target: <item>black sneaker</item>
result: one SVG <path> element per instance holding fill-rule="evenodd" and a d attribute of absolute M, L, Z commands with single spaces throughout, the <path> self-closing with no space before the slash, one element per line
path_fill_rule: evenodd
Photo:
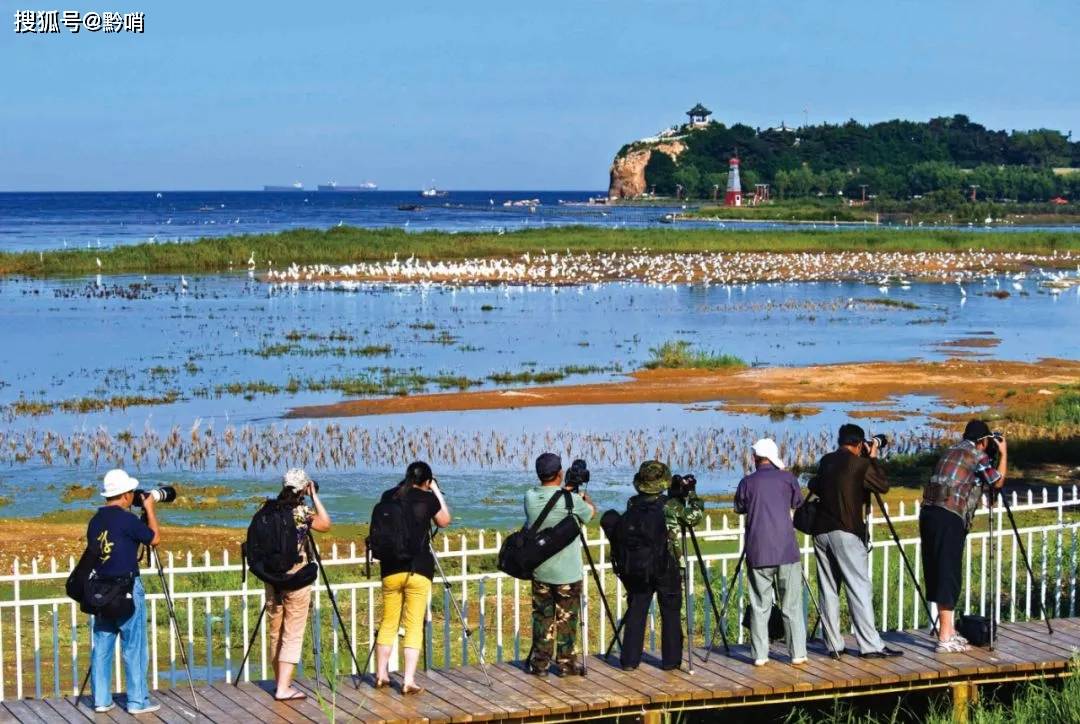
<path fill-rule="evenodd" d="M 574 664 L 569 666 L 557 668 L 556 675 L 561 678 L 571 676 L 585 676 L 586 672 L 585 668 L 580 664 Z"/>
<path fill-rule="evenodd" d="M 634 671 L 638 669 L 638 665 L 621 665 L 621 670 L 627 672 Z"/>
<path fill-rule="evenodd" d="M 890 657 L 899 657 L 905 653 L 901 650 L 893 649 L 886 646 L 882 650 L 873 652 L 861 653 L 859 657 L 869 659 L 876 659 Z"/>

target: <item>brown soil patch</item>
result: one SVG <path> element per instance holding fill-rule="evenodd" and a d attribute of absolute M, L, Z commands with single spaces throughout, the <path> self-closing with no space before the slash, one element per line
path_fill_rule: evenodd
<path fill-rule="evenodd" d="M 906 420 L 909 414 L 901 411 L 893 410 L 879 410 L 851 410 L 846 413 L 848 417 L 886 421 L 901 421 Z"/>
<path fill-rule="evenodd" d="M 968 337 L 936 343 L 940 347 L 975 348 L 992 348 L 998 346 L 1001 341 L 999 338 L 991 337 Z"/>
<path fill-rule="evenodd" d="M 1033 363 L 952 359 L 941 362 L 866 363 L 826 365 L 803 368 L 783 367 L 759 368 L 736 371 L 664 370 L 639 371 L 618 382 L 543 387 L 508 390 L 492 390 L 344 401 L 336 404 L 301 407 L 289 411 L 288 418 L 342 417 L 417 412 L 452 411 L 583 404 L 627 404 L 648 402 L 691 403 L 714 401 L 737 404 L 782 405 L 835 402 L 885 402 L 901 395 L 914 394 L 936 396 L 948 403 L 982 408 L 1000 402 L 999 390 L 1006 385 L 1024 389 L 1008 401 L 1010 406 L 1024 403 L 1027 397 L 1036 398 L 1036 388 L 1073 383 L 1080 379 L 1080 361 L 1049 359 Z"/>

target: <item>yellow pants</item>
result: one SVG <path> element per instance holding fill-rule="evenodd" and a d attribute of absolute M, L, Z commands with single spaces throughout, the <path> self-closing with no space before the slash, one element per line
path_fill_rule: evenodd
<path fill-rule="evenodd" d="M 431 579 L 416 573 L 401 572 L 382 579 L 383 603 L 383 615 L 378 631 L 377 643 L 381 645 L 393 646 L 400 625 L 405 629 L 403 644 L 406 648 L 421 649 L 423 644 L 424 622 L 428 599 L 432 585 Z"/>

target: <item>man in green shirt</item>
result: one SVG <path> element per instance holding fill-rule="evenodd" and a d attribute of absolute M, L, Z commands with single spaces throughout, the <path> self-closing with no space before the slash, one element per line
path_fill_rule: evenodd
<path fill-rule="evenodd" d="M 532 645 L 528 658 L 528 671 L 539 676 L 546 676 L 551 662 L 554 657 L 558 676 L 583 673 L 580 665 L 575 662 L 577 629 L 579 624 L 583 574 L 580 539 L 576 540 L 535 568 L 532 584 Z M 537 457 L 535 467 L 541 485 L 527 491 L 524 497 L 526 525 L 531 526 L 539 517 L 552 496 L 567 490 L 564 486 L 561 459 L 555 453 L 545 453 Z M 595 514 L 595 506 L 586 493 L 568 493 L 572 502 L 572 513 L 568 513 L 564 502 L 558 500 L 544 520 L 540 530 L 553 526 L 570 514 L 575 515 L 581 523 L 587 523 Z"/>

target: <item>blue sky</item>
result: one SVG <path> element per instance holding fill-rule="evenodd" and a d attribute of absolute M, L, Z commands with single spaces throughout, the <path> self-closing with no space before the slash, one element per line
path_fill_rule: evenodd
<path fill-rule="evenodd" d="M 684 111 L 700 99 L 725 123 L 799 124 L 807 107 L 810 121 L 917 119 L 962 112 L 991 127 L 1080 129 L 1080 92 L 1075 80 L 1080 21 L 1074 1 L 1021 3 L 861 2 L 610 2 L 602 1 L 370 3 L 359 0 L 227 2 L 141 0 L 141 4 L 66 4 L 3 0 L 0 60 L 5 71 L 0 107 L 0 190 L 233 189 L 273 183 L 375 180 L 384 188 L 416 189 L 434 179 L 445 188 L 606 189 L 609 161 L 621 144 L 682 120 Z M 15 9 L 145 11 L 145 35 L 16 35 L 12 28 Z"/>

